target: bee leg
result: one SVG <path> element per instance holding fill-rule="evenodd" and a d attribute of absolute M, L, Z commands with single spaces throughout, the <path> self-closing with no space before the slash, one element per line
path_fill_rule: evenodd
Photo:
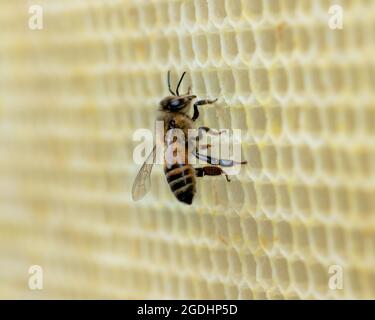
<path fill-rule="evenodd" d="M 236 164 L 245 164 L 248 162 L 246 161 L 237 162 L 233 160 L 219 159 L 217 159 L 207 155 L 203 155 L 196 151 L 195 153 L 194 151 L 194 156 L 200 160 L 201 160 L 213 165 L 219 165 L 225 167 L 231 167 L 235 165 Z"/>
<path fill-rule="evenodd" d="M 197 149 L 197 150 L 200 149 L 207 149 L 205 150 L 211 149 L 212 145 L 211 144 L 208 144 L 204 145 L 199 145 Z"/>
<path fill-rule="evenodd" d="M 229 176 L 219 167 L 215 166 L 204 166 L 206 167 L 199 168 L 195 168 L 196 177 L 213 176 L 218 176 L 224 174 L 226 178 L 227 181 L 230 182 Z"/>
<path fill-rule="evenodd" d="M 212 129 L 208 127 L 203 126 L 198 128 L 198 135 L 199 139 L 203 137 L 203 132 L 214 136 L 218 136 L 226 132 L 225 130 L 218 130 Z"/>
<path fill-rule="evenodd" d="M 194 113 L 192 119 L 194 121 L 199 117 L 199 113 L 198 106 L 203 105 L 211 104 L 215 103 L 218 99 L 210 100 L 206 99 L 204 100 L 200 100 L 194 103 Z"/>
<path fill-rule="evenodd" d="M 213 146 L 211 144 L 203 145 L 199 145 L 199 141 L 203 138 L 203 132 L 208 132 L 212 135 L 213 135 L 217 136 L 223 134 L 221 133 L 225 133 L 225 130 L 220 131 L 218 130 L 211 129 L 207 127 L 199 127 L 198 130 L 198 134 L 196 137 L 191 140 L 193 142 L 195 138 L 196 149 L 197 151 L 200 149 L 209 149 Z"/>

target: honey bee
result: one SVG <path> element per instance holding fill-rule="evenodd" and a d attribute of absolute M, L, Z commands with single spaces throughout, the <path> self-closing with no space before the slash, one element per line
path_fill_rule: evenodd
<path fill-rule="evenodd" d="M 158 118 L 164 122 L 164 133 L 172 129 L 181 129 L 184 135 L 186 143 L 179 149 L 185 150 L 184 155 L 180 157 L 176 157 L 177 160 L 171 163 L 164 162 L 164 171 L 167 181 L 172 192 L 178 200 L 188 205 L 192 204 L 194 196 L 196 192 L 196 177 L 225 175 L 228 182 L 230 181 L 229 177 L 219 166 L 230 167 L 236 164 L 246 164 L 247 161 L 238 162 L 231 160 L 217 159 L 207 155 L 201 154 L 197 146 L 193 152 L 194 157 L 212 165 L 196 168 L 189 164 L 188 140 L 188 130 L 193 128 L 194 122 L 198 119 L 199 115 L 198 106 L 208 105 L 215 103 L 217 99 L 212 100 L 206 99 L 197 101 L 193 104 L 194 112 L 192 118 L 187 114 L 196 95 L 191 94 L 191 86 L 186 94 L 180 95 L 179 89 L 186 72 L 183 73 L 179 81 L 175 92 L 171 89 L 170 70 L 167 78 L 169 91 L 171 95 L 166 97 L 160 102 L 159 109 L 162 115 Z M 151 186 L 150 176 L 156 156 L 156 144 L 148 157 L 143 164 L 138 173 L 133 184 L 132 191 L 132 197 L 134 201 L 140 200 L 149 190 Z M 219 135 L 224 132 L 214 130 L 207 127 L 201 127 L 197 129 L 198 134 L 195 138 L 197 143 L 204 133 L 208 133 L 214 135 Z M 166 148 L 175 141 L 165 138 Z M 210 148 L 210 145 L 206 145 L 205 148 Z"/>

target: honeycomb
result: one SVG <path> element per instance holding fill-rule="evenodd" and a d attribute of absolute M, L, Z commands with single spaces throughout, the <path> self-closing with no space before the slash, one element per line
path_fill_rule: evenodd
<path fill-rule="evenodd" d="M 0 298 L 29 298 L 200 299 L 375 299 L 375 0 L 365 0 L 41 0 L 35 1 L 14 0 L 0 2 Z M 199 178 L 196 197 L 192 206 L 181 205 L 169 190 L 161 166 L 154 166 L 151 192 L 140 202 L 131 201 L 131 186 L 139 166 L 133 162 L 133 132 L 139 128 L 153 128 L 158 103 L 167 93 L 167 70 L 172 70 L 173 82 L 184 71 L 188 72 L 183 90 L 190 84 L 198 98 L 220 98 L 214 106 L 202 107 L 198 124 L 216 128 L 241 128 L 243 156 L 249 162 L 229 184 L 223 177 Z M 43 29 L 35 30 L 28 27 L 30 5 L 43 7 Z M 43 290 L 32 290 L 29 285 L 30 265 L 42 267 Z M 331 29 L 329 8 L 335 4 L 343 8 L 343 29 Z M 331 287 L 331 266 L 341 268 L 342 286 Z"/>

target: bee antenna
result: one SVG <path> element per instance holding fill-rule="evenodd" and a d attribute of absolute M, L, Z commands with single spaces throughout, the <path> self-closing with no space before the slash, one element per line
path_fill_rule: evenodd
<path fill-rule="evenodd" d="M 181 84 L 184 77 L 186 73 L 187 72 L 183 72 L 183 73 L 180 79 L 176 89 L 177 96 L 179 96 L 179 90 L 180 84 Z"/>
<path fill-rule="evenodd" d="M 176 94 L 172 91 L 171 86 L 170 75 L 171 71 L 169 70 L 168 69 L 168 74 L 167 79 L 169 92 L 173 95 L 175 96 Z"/>

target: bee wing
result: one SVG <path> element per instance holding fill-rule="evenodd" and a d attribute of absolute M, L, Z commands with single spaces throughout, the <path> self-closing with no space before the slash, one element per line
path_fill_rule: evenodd
<path fill-rule="evenodd" d="M 156 152 L 156 146 L 154 146 L 153 149 L 150 154 L 145 161 L 139 171 L 134 181 L 132 188 L 132 197 L 133 201 L 137 201 L 144 197 L 150 189 L 151 185 L 151 182 L 150 177 L 155 160 Z M 150 164 L 150 162 L 151 157 L 152 158 L 152 162 Z"/>

